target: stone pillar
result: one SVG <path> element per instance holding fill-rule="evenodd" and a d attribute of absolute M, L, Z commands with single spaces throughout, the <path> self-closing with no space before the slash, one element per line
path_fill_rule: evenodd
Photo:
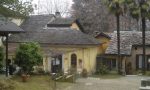
<path fill-rule="evenodd" d="M 51 57 L 49 57 L 47 58 L 48 68 L 48 72 L 51 72 Z"/>
<path fill-rule="evenodd" d="M 118 72 L 118 59 L 116 57 L 116 69 Z"/>
<path fill-rule="evenodd" d="M 122 74 L 125 75 L 126 75 L 126 57 L 123 57 L 122 64 Z"/>
<path fill-rule="evenodd" d="M 43 56 L 43 67 L 44 71 L 46 71 L 45 62 L 45 58 Z"/>

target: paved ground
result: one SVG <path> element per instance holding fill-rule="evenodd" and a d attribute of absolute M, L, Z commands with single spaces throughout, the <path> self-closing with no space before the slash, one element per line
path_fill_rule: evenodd
<path fill-rule="evenodd" d="M 141 79 L 148 78 L 148 77 L 132 76 L 125 76 L 127 77 L 123 77 L 115 79 L 108 79 L 92 78 L 91 77 L 86 79 L 81 78 L 83 79 L 78 79 L 76 83 L 72 85 L 69 86 L 65 89 L 63 90 L 139 90 L 140 84 Z"/>

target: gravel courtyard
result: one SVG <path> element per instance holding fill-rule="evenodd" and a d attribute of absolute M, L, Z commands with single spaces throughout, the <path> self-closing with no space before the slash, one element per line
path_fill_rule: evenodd
<path fill-rule="evenodd" d="M 139 90 L 140 84 L 141 79 L 144 79 L 149 77 L 134 76 L 125 76 L 127 77 L 123 77 L 115 79 L 103 79 L 90 77 L 86 79 L 82 78 L 78 79 L 76 83 L 72 85 L 69 86 L 65 89 L 63 90 Z"/>

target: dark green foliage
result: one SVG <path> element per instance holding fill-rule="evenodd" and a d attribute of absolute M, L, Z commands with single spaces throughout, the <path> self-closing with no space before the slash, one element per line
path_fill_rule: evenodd
<path fill-rule="evenodd" d="M 19 17 L 17 16 L 22 17 L 23 17 L 27 16 L 34 11 L 33 10 L 33 9 L 31 1 L 24 2 L 20 0 L 0 0 L 0 14 L 6 17 Z"/>
<path fill-rule="evenodd" d="M 123 14 L 123 13 L 125 9 L 125 1 L 127 0 L 105 0 L 107 1 L 103 0 L 105 1 L 107 6 L 108 6 L 110 12 L 116 15 L 120 15 Z"/>
<path fill-rule="evenodd" d="M 130 16 L 131 16 L 136 19 L 139 19 L 141 17 L 148 17 L 149 19 L 150 15 L 150 1 L 148 0 L 139 0 L 141 1 L 137 0 L 106 0 L 106 1 L 104 0 L 108 6 L 110 10 L 110 12 L 112 12 L 116 14 L 116 13 L 120 13 L 121 11 L 121 14 L 125 14 L 125 13 L 129 12 Z M 118 3 L 119 7 L 116 6 Z"/>
<path fill-rule="evenodd" d="M 0 72 L 2 70 L 3 64 L 4 54 L 3 47 L 0 47 Z"/>
<path fill-rule="evenodd" d="M 126 4 L 130 13 L 130 15 L 134 18 L 138 20 L 138 19 L 142 17 L 142 18 L 145 17 L 149 18 L 150 16 L 150 1 L 148 0 L 142 0 L 144 1 L 140 0 L 142 1 L 132 0 L 128 0 L 131 2 L 125 2 L 128 4 Z"/>
<path fill-rule="evenodd" d="M 108 67 L 106 65 L 100 64 L 100 66 L 96 72 L 96 74 L 103 75 L 110 73 L 109 72 Z"/>
<path fill-rule="evenodd" d="M 19 66 L 22 68 L 23 72 L 25 72 L 29 73 L 33 70 L 33 66 L 38 65 L 42 63 L 42 57 L 40 51 L 40 46 L 36 43 L 22 43 L 24 44 L 20 44 L 20 45 L 16 52 L 16 62 L 18 65 Z"/>

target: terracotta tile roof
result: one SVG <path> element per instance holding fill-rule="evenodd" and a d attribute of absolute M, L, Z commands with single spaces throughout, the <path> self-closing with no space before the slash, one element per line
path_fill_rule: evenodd
<path fill-rule="evenodd" d="M 100 36 L 103 36 L 109 39 L 111 39 L 111 37 L 109 33 L 99 32 L 95 32 L 94 37 L 97 38 Z"/>
<path fill-rule="evenodd" d="M 120 53 L 123 55 L 131 55 L 131 50 L 133 45 L 142 45 L 142 32 L 134 31 L 121 31 L 120 34 L 120 42 L 121 40 L 120 47 L 121 45 L 120 49 Z M 117 32 L 114 32 L 112 35 L 112 37 L 109 45 L 107 49 L 106 50 L 105 54 L 109 54 L 116 55 L 118 51 L 117 48 Z M 150 45 L 150 31 L 147 31 L 146 34 L 146 45 Z"/>

